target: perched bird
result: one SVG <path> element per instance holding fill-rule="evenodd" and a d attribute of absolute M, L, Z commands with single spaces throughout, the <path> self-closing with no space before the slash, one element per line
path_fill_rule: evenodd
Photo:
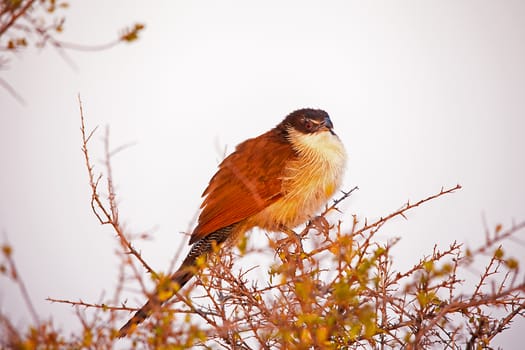
<path fill-rule="evenodd" d="M 330 198 L 339 187 L 341 183 L 346 161 L 346 154 L 343 144 L 333 130 L 333 125 L 326 111 L 315 109 L 301 109 L 291 113 L 276 127 L 257 137 L 246 140 L 237 146 L 234 152 L 224 159 L 203 194 L 204 198 L 197 224 L 188 243 L 193 246 L 179 268 L 171 277 L 172 288 L 167 295 L 158 291 L 151 296 L 149 300 L 119 331 L 120 338 L 127 335 L 165 301 L 170 298 L 194 276 L 196 259 L 214 251 L 214 246 L 234 242 L 236 238 L 255 227 L 270 231 L 288 231 L 312 218 Z"/>

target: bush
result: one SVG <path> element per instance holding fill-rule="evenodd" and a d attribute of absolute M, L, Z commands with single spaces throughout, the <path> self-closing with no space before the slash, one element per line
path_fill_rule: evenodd
<path fill-rule="evenodd" d="M 134 331 L 124 342 L 131 348 L 182 349 L 192 347 L 244 349 L 352 349 L 367 348 L 396 349 L 459 348 L 474 349 L 489 348 L 494 337 L 509 328 L 514 317 L 525 315 L 525 284 L 519 275 L 518 260 L 506 255 L 502 244 L 525 227 L 525 221 L 507 228 L 498 225 L 487 235 L 483 245 L 470 249 L 455 241 L 442 250 L 437 247 L 406 271 L 397 271 L 393 268 L 397 238 L 384 242 L 375 238 L 387 222 L 423 204 L 459 190 L 462 186 L 456 185 L 414 203 L 407 203 L 400 209 L 374 222 L 360 222 L 355 215 L 351 217 L 351 229 L 343 230 L 340 222 L 330 225 L 326 218 L 327 214 L 338 211 L 338 207 L 355 189 L 345 193 L 295 236 L 282 233 L 267 234 L 267 243 L 258 246 L 244 237 L 234 249 L 217 249 L 217 254 L 202 266 L 194 280 Z M 16 269 L 11 247 L 6 243 L 3 247 L 2 274 L 18 285 L 35 323 L 24 331 L 17 330 L 5 315 L 0 314 L 2 347 L 23 349 L 72 348 L 112 348 L 117 340 L 118 329 L 134 309 L 121 301 L 121 290 L 131 284 L 140 286 L 145 300 L 149 297 L 143 270 L 148 271 L 157 284 L 167 283 L 168 277 L 153 271 L 133 246 L 141 237 L 130 237 L 120 223 L 111 173 L 111 154 L 106 136 L 105 145 L 106 177 L 94 174 L 88 151 L 88 144 L 94 132 L 86 133 L 81 109 L 83 150 L 92 191 L 92 210 L 102 224 L 111 225 L 117 235 L 121 249 L 117 253 L 120 259 L 119 284 L 111 301 L 103 303 L 49 299 L 53 302 L 73 304 L 83 330 L 68 337 L 56 330 L 52 320 L 41 321 L 31 305 L 30 298 Z M 469 281 L 473 287 L 466 291 L 465 280 L 468 270 L 480 265 L 480 260 L 487 262 L 477 281 Z M 256 261 L 274 261 L 261 277 L 256 274 Z M 104 180 L 105 190 L 100 189 Z"/>

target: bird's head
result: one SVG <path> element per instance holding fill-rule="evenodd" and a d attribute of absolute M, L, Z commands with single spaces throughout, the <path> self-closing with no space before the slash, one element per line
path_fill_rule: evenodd
<path fill-rule="evenodd" d="M 288 132 L 291 129 L 304 134 L 313 134 L 327 131 L 335 135 L 333 128 L 333 124 L 327 112 L 319 109 L 312 109 L 309 108 L 297 110 L 291 113 L 285 118 L 281 124 Z"/>
<path fill-rule="evenodd" d="M 281 138 L 290 144 L 294 150 L 300 154 L 307 154 L 314 157 L 318 157 L 329 160 L 335 158 L 344 158 L 345 154 L 344 147 L 333 129 L 333 124 L 328 114 L 324 110 L 307 108 L 294 111 L 287 116 L 277 127 Z"/>

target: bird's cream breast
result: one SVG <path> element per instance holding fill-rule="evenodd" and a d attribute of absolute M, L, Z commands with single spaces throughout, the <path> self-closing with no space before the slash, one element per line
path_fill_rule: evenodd
<path fill-rule="evenodd" d="M 282 181 L 282 189 L 283 197 L 256 215 L 257 226 L 270 230 L 277 230 L 282 226 L 293 228 L 303 223 L 319 212 L 322 207 L 332 196 L 341 184 L 346 161 L 346 153 L 343 145 L 337 136 L 327 131 L 310 134 L 305 134 L 292 129 L 289 132 L 289 140 L 298 154 L 298 158 L 289 162 L 283 174 Z"/>

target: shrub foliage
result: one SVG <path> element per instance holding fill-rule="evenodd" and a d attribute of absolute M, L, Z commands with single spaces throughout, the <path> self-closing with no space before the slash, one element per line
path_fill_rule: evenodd
<path fill-rule="evenodd" d="M 432 349 L 476 349 L 489 348 L 495 336 L 509 328 L 516 317 L 523 317 L 525 305 L 525 285 L 519 271 L 519 261 L 505 254 L 503 244 L 523 230 L 525 222 L 505 228 L 500 224 L 485 233 L 485 241 L 478 247 L 468 248 L 456 241 L 443 248 L 435 247 L 428 255 L 420 257 L 408 270 L 399 271 L 394 264 L 398 239 L 383 240 L 376 238 L 386 223 L 430 201 L 437 200 L 460 189 L 459 184 L 414 203 L 407 203 L 400 209 L 372 222 L 339 212 L 338 207 L 355 189 L 344 193 L 297 234 L 268 233 L 264 244 L 255 244 L 246 236 L 234 248 L 217 248 L 217 254 L 199 267 L 197 277 L 165 305 L 157 310 L 126 339 L 116 339 L 118 327 L 129 317 L 134 307 L 123 301 L 122 290 L 130 286 L 139 286 L 144 300 L 149 296 L 148 277 L 160 286 L 169 282 L 168 276 L 154 271 L 133 246 L 146 237 L 129 234 L 120 222 L 111 169 L 111 153 L 107 133 L 105 140 L 105 174 L 95 174 L 88 148 L 93 132 L 87 133 L 81 106 L 83 152 L 92 191 L 92 210 L 102 225 L 111 225 L 118 238 L 120 265 L 117 289 L 112 297 L 100 303 L 55 299 L 49 301 L 74 305 L 80 326 L 78 333 L 66 335 L 56 328 L 53 320 L 41 321 L 35 310 L 12 257 L 12 249 L 7 242 L 2 246 L 3 259 L 1 271 L 5 278 L 18 285 L 33 318 L 33 324 L 24 330 L 17 329 L 6 315 L 0 314 L 1 345 L 8 348 L 29 349 L 78 348 L 111 348 L 119 341 L 132 348 L 184 349 L 189 347 L 239 349 Z M 274 262 L 262 269 L 257 261 Z M 328 218 L 340 217 L 337 223 L 330 223 Z"/>

